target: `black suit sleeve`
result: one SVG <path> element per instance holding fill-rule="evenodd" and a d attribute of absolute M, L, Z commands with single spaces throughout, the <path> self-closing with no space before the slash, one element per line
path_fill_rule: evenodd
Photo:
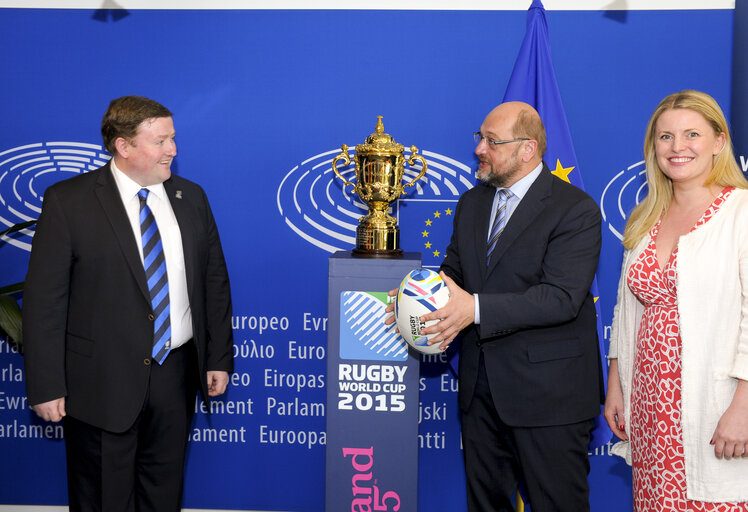
<path fill-rule="evenodd" d="M 36 227 L 25 285 L 23 308 L 24 357 L 28 400 L 31 406 L 66 396 L 67 392 L 65 372 L 65 347 L 70 278 L 73 256 L 70 230 L 54 188 L 49 188 L 45 194 L 42 211 Z"/>
<path fill-rule="evenodd" d="M 501 334 L 507 334 L 519 330 L 563 324 L 576 318 L 589 292 L 597 267 L 601 245 L 601 215 L 598 207 L 590 197 L 571 207 L 562 218 L 558 219 L 555 229 L 548 241 L 538 282 L 523 291 L 515 293 L 480 293 L 480 324 L 478 329 L 480 338 L 488 338 Z"/>
<path fill-rule="evenodd" d="M 459 256 L 458 248 L 460 245 L 458 241 L 459 235 L 458 222 L 461 212 L 463 203 L 462 198 L 455 208 L 453 223 L 452 235 L 447 249 L 445 258 L 440 266 L 440 270 L 445 272 L 459 287 L 464 288 L 464 282 L 460 257 Z"/>
<path fill-rule="evenodd" d="M 205 204 L 206 226 L 208 226 L 208 259 L 206 267 L 206 296 L 205 301 L 207 329 L 207 352 L 206 371 L 233 371 L 233 334 L 231 318 L 232 314 L 232 306 L 228 272 L 216 224 L 206 196 L 202 193 Z"/>

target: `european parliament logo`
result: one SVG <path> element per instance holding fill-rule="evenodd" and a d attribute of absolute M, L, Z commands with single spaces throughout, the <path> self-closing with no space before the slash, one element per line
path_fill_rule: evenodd
<path fill-rule="evenodd" d="M 623 234 L 628 217 L 631 211 L 647 194 L 645 161 L 640 161 L 620 171 L 608 182 L 603 191 L 600 201 L 600 205 L 603 221 L 611 232 L 619 239 L 623 240 Z"/>
<path fill-rule="evenodd" d="M 331 166 L 333 157 L 341 152 L 339 148 L 312 156 L 296 165 L 284 176 L 277 190 L 277 208 L 289 229 L 311 244 L 330 253 L 355 247 L 357 221 L 368 212 L 368 208 L 352 191 L 351 187 L 343 187 L 341 181 L 335 178 Z M 475 185 L 474 172 L 468 165 L 438 153 L 423 150 L 421 154 L 427 161 L 428 169 L 426 175 L 411 188 L 406 189 L 406 195 L 392 203 L 389 213 L 398 219 L 402 250 L 422 252 L 424 267 L 437 267 L 441 264 L 451 233 L 454 208 L 460 196 Z M 355 164 L 352 158 L 351 164 L 337 167 L 342 176 L 355 183 Z M 419 166 L 412 167 L 405 163 L 403 182 L 410 182 L 421 171 Z M 404 155 L 407 160 L 411 152 L 405 148 Z"/>
<path fill-rule="evenodd" d="M 41 211 L 44 192 L 48 186 L 62 180 L 100 167 L 106 163 L 111 156 L 100 145 L 76 142 L 53 141 L 29 144 L 12 148 L 0 152 L 0 224 L 0 232 L 14 225 L 37 219 Z M 3 237 L 3 241 L 30 252 L 34 228 L 30 227 Z"/>

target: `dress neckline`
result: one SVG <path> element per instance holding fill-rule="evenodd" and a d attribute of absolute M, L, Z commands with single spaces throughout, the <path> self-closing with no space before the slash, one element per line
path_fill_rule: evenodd
<path fill-rule="evenodd" d="M 706 223 L 719 209 L 735 187 L 731 186 L 723 187 L 721 192 L 717 195 L 695 223 L 688 231 L 679 237 L 673 249 L 662 267 L 661 268 L 657 256 L 657 252 L 656 243 L 657 237 L 664 213 L 663 212 L 657 222 L 650 230 L 650 243 L 654 245 L 653 248 L 657 271 L 664 272 L 673 260 L 678 250 L 679 242 L 681 237 L 691 233 Z"/>

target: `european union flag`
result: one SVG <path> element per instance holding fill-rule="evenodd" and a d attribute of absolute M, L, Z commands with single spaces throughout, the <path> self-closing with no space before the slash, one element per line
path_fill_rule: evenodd
<path fill-rule="evenodd" d="M 406 234 L 402 246 L 403 250 L 422 252 L 422 266 L 438 271 L 446 253 L 446 249 L 449 244 L 453 226 L 454 212 L 458 199 L 408 199 L 400 199 L 400 226 L 401 232 Z"/>
<path fill-rule="evenodd" d="M 534 0 L 528 11 L 526 34 L 509 81 L 503 101 L 521 101 L 532 105 L 539 113 L 547 131 L 547 148 L 545 160 L 554 175 L 584 190 L 583 183 L 552 63 L 548 27 L 543 4 L 540 0 Z M 610 441 L 612 434 L 601 414 L 596 418 L 590 446 L 591 450 L 604 445 Z M 591 291 L 596 301 L 598 334 L 604 379 L 607 383 L 607 362 L 603 359 L 606 353 L 597 299 L 599 296 L 596 278 L 594 279 Z"/>

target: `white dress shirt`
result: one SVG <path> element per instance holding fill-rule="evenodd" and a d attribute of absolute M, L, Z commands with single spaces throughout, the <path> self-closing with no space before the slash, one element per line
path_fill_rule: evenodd
<path fill-rule="evenodd" d="M 143 187 L 149 190 L 147 203 L 155 219 L 162 242 L 166 264 L 168 279 L 171 331 L 172 337 L 170 348 L 174 349 L 190 340 L 193 335 L 192 321 L 187 288 L 183 246 L 180 229 L 165 190 L 163 184 L 141 187 L 118 168 L 112 158 L 111 167 L 115 181 L 132 228 L 142 263 L 143 258 L 139 218 L 140 206 L 138 191 Z"/>

